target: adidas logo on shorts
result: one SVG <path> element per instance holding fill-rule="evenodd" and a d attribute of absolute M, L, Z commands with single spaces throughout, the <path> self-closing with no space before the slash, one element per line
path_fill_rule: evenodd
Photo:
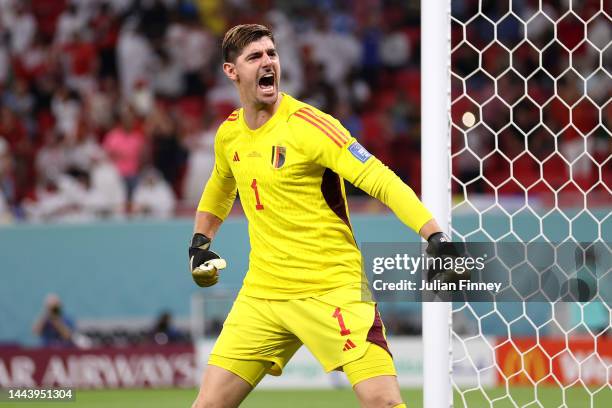
<path fill-rule="evenodd" d="M 343 351 L 346 351 L 358 347 L 349 339 L 347 339 L 344 346 Z"/>

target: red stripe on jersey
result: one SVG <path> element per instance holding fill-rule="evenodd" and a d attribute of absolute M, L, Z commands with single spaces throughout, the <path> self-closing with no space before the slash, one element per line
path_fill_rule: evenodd
<path fill-rule="evenodd" d="M 306 121 L 316 127 L 320 130 L 334 142 L 338 147 L 342 147 L 344 145 L 342 144 L 337 139 L 337 138 L 324 129 L 324 128 L 311 119 L 305 116 L 301 115 L 299 111 L 294 114 L 294 115 Z"/>
<path fill-rule="evenodd" d="M 327 119 L 323 117 L 316 115 L 308 109 L 304 108 L 298 112 L 305 114 L 311 118 L 327 128 L 331 132 L 338 137 L 339 140 L 344 144 L 348 141 L 348 137 L 339 129 L 331 122 Z"/>
<path fill-rule="evenodd" d="M 229 121 L 235 121 L 238 117 L 238 111 L 236 110 L 230 114 L 226 120 Z"/>

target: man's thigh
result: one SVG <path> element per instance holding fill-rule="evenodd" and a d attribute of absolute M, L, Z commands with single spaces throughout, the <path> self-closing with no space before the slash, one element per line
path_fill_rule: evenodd
<path fill-rule="evenodd" d="M 392 407 L 401 407 L 406 408 L 403 404 L 396 375 L 396 371 L 390 354 L 385 350 L 375 344 L 370 344 L 365 354 L 359 359 L 346 364 L 343 369 L 349 380 L 359 400 L 362 407 L 367 408 Z"/>
<path fill-rule="evenodd" d="M 208 365 L 203 375 L 199 392 L 196 399 L 191 408 L 217 407 L 230 408 L 238 407 L 253 388 L 248 382 L 236 374 L 225 369 L 214 365 Z M 263 367 L 263 361 L 259 364 Z M 246 366 L 240 369 L 246 370 Z"/>
<path fill-rule="evenodd" d="M 317 297 L 281 302 L 273 304 L 277 316 L 282 319 L 283 324 L 303 342 L 327 371 L 341 368 L 346 364 L 359 359 L 366 353 L 370 344 L 376 344 L 388 353 L 388 348 L 385 335 L 385 329 L 374 302 L 362 300 L 360 286 L 356 285 L 341 288 Z"/>
<path fill-rule="evenodd" d="M 366 379 L 360 382 L 354 386 L 354 390 L 362 408 L 379 408 L 383 407 L 400 408 L 407 408 L 403 402 L 396 376 L 377 376 Z"/>
<path fill-rule="evenodd" d="M 283 368 L 302 343 L 296 336 L 284 328 L 271 309 L 268 300 L 239 295 L 234 304 L 225 322 L 222 330 L 211 352 L 209 364 L 219 367 L 238 375 L 254 387 L 267 374 L 280 375 Z"/>

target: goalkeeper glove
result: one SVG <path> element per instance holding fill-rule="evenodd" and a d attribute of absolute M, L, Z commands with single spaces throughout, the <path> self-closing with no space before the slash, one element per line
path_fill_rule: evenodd
<path fill-rule="evenodd" d="M 218 270 L 226 268 L 226 264 L 225 260 L 221 259 L 219 255 L 209 249 L 211 244 L 211 240 L 203 234 L 199 233 L 194 233 L 189 250 L 189 261 L 192 278 L 197 285 L 203 287 L 208 287 L 217 283 L 219 277 Z"/>
<path fill-rule="evenodd" d="M 470 279 L 470 275 L 469 271 L 459 273 L 452 268 L 445 268 L 446 265 L 455 265 L 455 259 L 460 257 L 459 253 L 456 247 L 451 241 L 450 237 L 442 232 L 435 232 L 428 239 L 428 244 L 426 252 L 429 256 L 442 259 L 442 265 L 437 262 L 433 262 L 428 269 L 427 281 L 439 280 L 443 282 L 456 282 L 460 279 Z"/>

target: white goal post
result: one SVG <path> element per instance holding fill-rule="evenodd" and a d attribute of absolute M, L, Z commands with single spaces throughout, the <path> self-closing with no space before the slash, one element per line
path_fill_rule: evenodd
<path fill-rule="evenodd" d="M 596 407 L 608 404 L 612 395 L 612 195 L 612 72 L 612 21 L 607 0 L 542 0 L 527 2 L 511 0 L 421 1 L 421 172 L 423 201 L 446 231 L 456 240 L 470 242 L 515 242 L 547 244 L 555 255 L 554 265 L 567 280 L 560 282 L 567 288 L 587 269 L 593 279 L 588 299 L 556 298 L 549 302 L 479 303 L 423 303 L 423 387 L 425 408 L 446 408 L 454 406 L 477 407 Z M 459 386 L 452 372 L 453 363 L 468 360 L 473 369 L 474 386 Z M 475 364 L 469 345 L 476 345 L 489 357 L 484 365 Z M 564 248 L 570 248 L 571 265 L 557 261 Z M 527 258 L 524 265 L 538 272 L 538 267 Z M 530 283 L 541 288 L 541 279 Z"/>
<path fill-rule="evenodd" d="M 450 183 L 450 126 L 449 122 L 450 98 L 450 1 L 421 1 L 421 168 L 422 199 L 425 205 L 432 213 L 443 230 L 450 233 L 451 198 Z M 426 302 L 422 304 L 423 362 L 423 406 L 427 408 L 446 408 L 452 405 L 451 372 L 451 345 L 450 341 L 451 313 L 451 304 L 444 302 Z"/>

